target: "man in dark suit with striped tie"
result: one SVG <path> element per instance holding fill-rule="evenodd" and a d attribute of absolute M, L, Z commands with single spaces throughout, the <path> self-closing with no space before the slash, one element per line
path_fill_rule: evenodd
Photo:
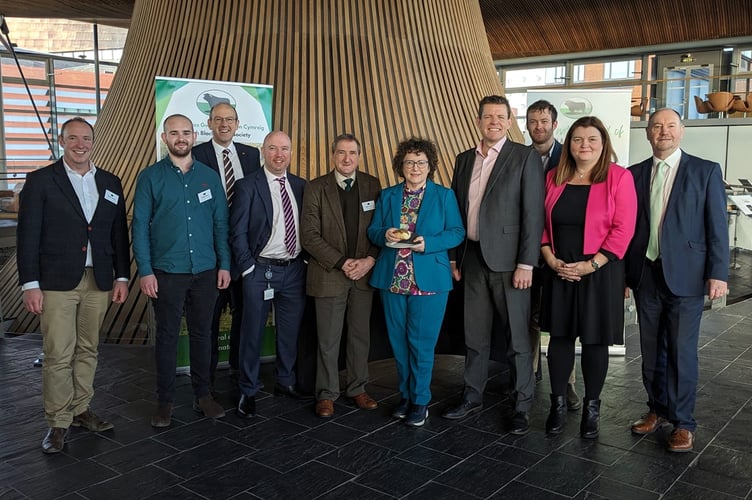
<path fill-rule="evenodd" d="M 257 148 L 233 141 L 239 122 L 237 112 L 229 103 L 221 102 L 215 104 L 211 109 L 207 125 L 212 132 L 212 140 L 205 142 L 194 147 L 192 151 L 193 157 L 218 172 L 222 181 L 230 206 L 234 192 L 234 183 L 260 169 L 260 154 Z M 220 292 L 215 308 L 212 326 L 212 354 L 210 371 L 213 382 L 219 356 L 219 323 L 223 311 L 229 303 L 232 316 L 230 334 L 229 364 L 232 370 L 238 370 L 239 337 L 242 318 L 242 286 L 240 281 L 233 280 L 228 288 Z"/>

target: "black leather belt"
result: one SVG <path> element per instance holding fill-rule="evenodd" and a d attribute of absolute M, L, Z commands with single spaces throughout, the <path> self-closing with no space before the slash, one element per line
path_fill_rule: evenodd
<path fill-rule="evenodd" d="M 272 259 L 261 257 L 257 257 L 256 260 L 257 263 L 262 265 L 283 266 L 288 266 L 300 260 L 300 256 L 292 259 Z"/>

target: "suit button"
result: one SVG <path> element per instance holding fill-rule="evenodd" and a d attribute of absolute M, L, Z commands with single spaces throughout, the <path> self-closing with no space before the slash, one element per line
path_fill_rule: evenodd
<path fill-rule="evenodd" d="M 85 245 L 81 250 L 84 252 L 86 252 L 87 248 Z"/>
<path fill-rule="evenodd" d="M 88 231 L 92 231 L 93 230 L 91 226 L 88 226 L 87 229 Z"/>

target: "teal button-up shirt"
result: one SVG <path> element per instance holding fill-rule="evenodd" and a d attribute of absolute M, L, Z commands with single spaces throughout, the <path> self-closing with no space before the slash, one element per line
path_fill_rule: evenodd
<path fill-rule="evenodd" d="M 219 175 L 209 167 L 195 160 L 189 171 L 184 174 L 168 157 L 146 168 L 139 174 L 136 186 L 132 226 L 133 250 L 140 277 L 153 274 L 155 269 L 170 273 L 181 273 L 194 274 L 217 268 L 230 271 L 228 208 L 225 192 Z"/>

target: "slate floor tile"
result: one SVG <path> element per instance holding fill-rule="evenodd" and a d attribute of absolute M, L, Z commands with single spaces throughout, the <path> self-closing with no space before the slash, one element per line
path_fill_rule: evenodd
<path fill-rule="evenodd" d="M 361 474 L 394 456 L 396 452 L 380 446 L 361 441 L 356 441 L 333 451 L 318 459 L 318 461 L 328 465 L 355 475 Z"/>
<path fill-rule="evenodd" d="M 249 492 L 258 497 L 269 500 L 286 500 L 294 498 L 313 498 L 330 491 L 353 478 L 353 475 L 339 469 L 315 461 L 306 466 L 266 480 L 256 487 L 250 487 Z"/>
<path fill-rule="evenodd" d="M 209 470 L 230 462 L 254 452 L 251 448 L 223 437 L 203 444 L 190 450 L 179 452 L 174 452 L 156 463 L 156 465 L 182 478 L 189 479 Z"/>
<path fill-rule="evenodd" d="M 386 494 L 351 481 L 348 481 L 340 486 L 318 497 L 317 500 L 351 500 L 355 499 L 360 500 L 385 500 L 394 498 Z"/>
<path fill-rule="evenodd" d="M 54 498 L 83 489 L 89 486 L 119 475 L 109 468 L 89 460 L 85 460 L 53 470 L 43 474 L 19 481 L 12 485 L 17 490 L 32 499 L 43 499 Z"/>
<path fill-rule="evenodd" d="M 458 464 L 438 477 L 434 481 L 482 498 L 486 498 L 523 473 L 526 469 L 522 467 L 506 463 L 480 455 L 474 455 Z"/>
<path fill-rule="evenodd" d="M 654 500 L 660 497 L 658 493 L 651 491 L 645 490 L 620 482 L 603 477 L 599 477 L 587 486 L 584 493 L 581 493 L 578 497 L 588 498 L 587 494 L 596 495 L 603 498 L 614 500 Z"/>
<path fill-rule="evenodd" d="M 473 500 L 478 498 L 462 491 L 434 482 L 430 482 L 405 497 L 411 500 Z"/>
<path fill-rule="evenodd" d="M 360 484 L 399 498 L 417 489 L 435 477 L 439 474 L 431 469 L 393 457 L 357 477 L 354 481 Z"/>
<path fill-rule="evenodd" d="M 741 497 L 746 497 L 752 489 L 752 454 L 711 445 L 707 448 L 687 470 L 681 478 L 683 482 L 705 487 L 721 492 Z"/>
<path fill-rule="evenodd" d="M 554 452 L 528 469 L 518 480 L 525 483 L 543 488 L 568 496 L 573 496 L 583 489 L 593 480 L 601 474 L 607 468 L 599 464 L 558 452 Z"/>
<path fill-rule="evenodd" d="M 506 499 L 513 500 L 517 499 L 534 500 L 553 500 L 570 498 L 558 493 L 518 481 L 512 481 L 500 490 L 488 498 L 495 500 Z"/>
<path fill-rule="evenodd" d="M 403 460 L 424 466 L 439 472 L 443 472 L 453 466 L 461 460 L 461 458 L 428 448 L 419 445 L 411 448 L 397 456 Z"/>
<path fill-rule="evenodd" d="M 92 500 L 128 500 L 136 498 L 145 498 L 176 484 L 181 480 L 178 476 L 152 465 L 148 465 L 142 468 L 136 469 L 114 478 L 97 484 L 81 491 L 81 495 Z"/>
<path fill-rule="evenodd" d="M 249 458 L 265 465 L 279 472 L 284 473 L 301 465 L 325 455 L 335 449 L 335 447 L 321 442 L 311 438 L 298 435 L 289 438 L 282 442 L 277 447 L 266 449 L 249 454 Z"/>
<path fill-rule="evenodd" d="M 498 435 L 462 426 L 454 426 L 422 443 L 426 447 L 452 455 L 463 458 L 470 456 L 494 442 L 498 439 Z"/>

